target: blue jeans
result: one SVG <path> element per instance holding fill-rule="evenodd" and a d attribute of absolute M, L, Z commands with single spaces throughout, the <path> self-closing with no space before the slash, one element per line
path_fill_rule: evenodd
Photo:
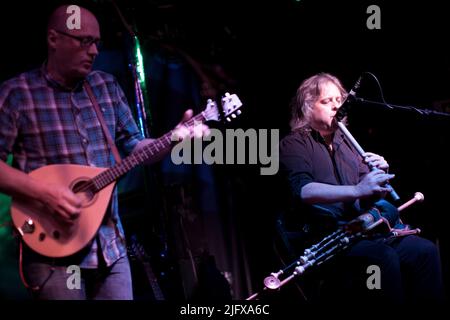
<path fill-rule="evenodd" d="M 376 240 L 362 240 L 350 247 L 346 253 L 338 258 L 333 266 L 332 276 L 336 286 L 329 294 L 333 295 L 330 299 L 337 300 L 369 301 L 398 302 L 443 303 L 445 298 L 441 270 L 441 265 L 437 248 L 431 241 L 417 236 L 398 237 L 390 241 Z M 377 265 L 381 271 L 381 290 L 368 290 L 366 281 L 369 276 L 366 269 L 370 265 Z"/>
<path fill-rule="evenodd" d="M 117 261 L 112 265 L 108 267 L 102 266 L 96 269 L 80 269 L 79 278 L 75 271 L 68 269 L 70 264 L 63 265 L 42 259 L 27 262 L 24 266 L 24 275 L 26 280 L 32 289 L 33 298 L 40 300 L 133 300 L 130 264 L 126 256 Z"/>

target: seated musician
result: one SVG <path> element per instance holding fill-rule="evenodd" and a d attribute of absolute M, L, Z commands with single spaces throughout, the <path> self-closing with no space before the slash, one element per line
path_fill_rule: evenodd
<path fill-rule="evenodd" d="M 298 208 L 297 213 L 307 221 L 304 230 L 317 237 L 352 220 L 372 208 L 372 212 L 397 209 L 382 198 L 392 190 L 385 184 L 395 176 L 386 172 L 389 166 L 384 158 L 376 154 L 367 152 L 363 160 L 337 126 L 334 117 L 344 100 L 347 94 L 341 83 L 335 76 L 325 73 L 321 73 L 304 80 L 298 89 L 292 106 L 291 131 L 280 143 L 280 159 L 282 168 Z M 440 261 L 437 248 L 431 241 L 414 235 L 391 238 L 382 237 L 364 238 L 348 248 L 331 262 L 335 264 L 330 280 L 335 286 L 324 298 L 339 300 L 372 298 L 390 302 L 405 301 L 443 301 L 444 297 Z M 371 264 L 379 267 L 381 285 L 379 289 L 368 289 L 367 280 L 370 275 L 366 272 Z M 369 166 L 377 169 L 370 171 Z"/>

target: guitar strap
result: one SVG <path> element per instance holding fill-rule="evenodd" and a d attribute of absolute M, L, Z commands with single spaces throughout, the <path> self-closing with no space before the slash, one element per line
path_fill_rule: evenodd
<path fill-rule="evenodd" d="M 113 141 L 106 124 L 102 113 L 99 106 L 92 89 L 88 82 L 86 80 L 84 83 L 84 87 L 93 105 L 97 115 L 99 121 L 101 125 L 105 136 L 117 163 L 121 163 L 121 158 L 117 148 Z M 164 297 L 151 267 L 149 263 L 145 264 L 142 260 L 141 262 L 146 269 L 147 276 L 153 292 L 154 296 L 156 300 L 164 300 Z"/>
<path fill-rule="evenodd" d="M 121 158 L 118 149 L 113 141 L 108 128 L 106 124 L 102 113 L 99 106 L 92 89 L 92 88 L 86 79 L 83 84 L 83 85 L 91 101 L 95 111 L 96 111 L 97 117 L 102 127 L 104 135 L 107 141 L 115 159 L 116 163 L 121 163 Z M 101 247 L 99 238 L 96 235 L 96 239 L 98 247 Z M 113 223 L 116 232 L 118 232 L 117 226 Z M 109 217 L 108 223 L 113 222 Z"/>
<path fill-rule="evenodd" d="M 113 141 L 108 128 L 106 124 L 102 113 L 99 106 L 92 89 L 88 82 L 84 80 L 84 87 L 94 107 L 95 112 L 96 110 L 97 117 L 102 127 L 103 131 L 103 132 L 112 152 L 117 163 L 121 163 L 121 158 L 118 150 L 114 142 Z"/>

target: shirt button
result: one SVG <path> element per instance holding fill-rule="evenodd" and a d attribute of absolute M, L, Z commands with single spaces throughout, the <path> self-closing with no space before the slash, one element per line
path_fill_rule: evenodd
<path fill-rule="evenodd" d="M 107 110 L 103 107 L 101 108 L 102 112 L 105 112 Z"/>
<path fill-rule="evenodd" d="M 83 144 L 87 144 L 88 143 L 87 139 L 83 138 L 85 139 L 82 139 Z"/>

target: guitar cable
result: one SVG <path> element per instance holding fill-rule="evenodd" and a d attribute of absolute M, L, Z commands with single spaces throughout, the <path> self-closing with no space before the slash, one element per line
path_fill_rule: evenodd
<path fill-rule="evenodd" d="M 29 289 L 36 292 L 40 290 L 45 283 L 49 280 L 55 269 L 53 266 L 50 268 L 50 272 L 48 276 L 43 282 L 40 286 L 31 286 L 26 280 L 23 271 L 23 243 L 22 239 L 19 239 L 19 275 L 23 284 L 24 284 L 25 288 Z"/>

